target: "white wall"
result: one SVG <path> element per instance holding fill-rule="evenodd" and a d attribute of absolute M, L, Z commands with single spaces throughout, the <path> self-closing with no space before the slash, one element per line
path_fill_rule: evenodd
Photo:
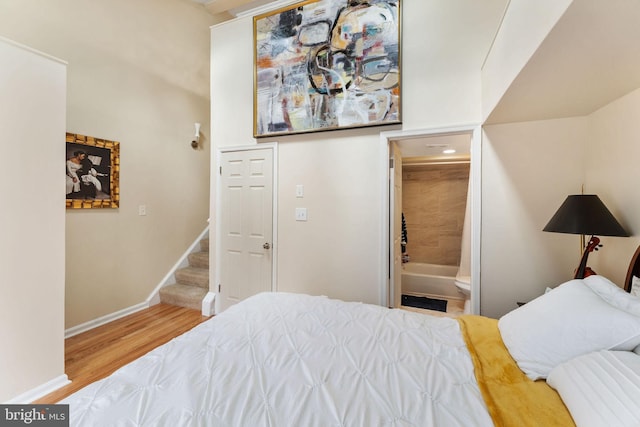
<path fill-rule="evenodd" d="M 640 125 L 638 121 L 640 114 L 640 88 L 589 115 L 588 131 L 589 135 L 586 160 L 586 188 L 588 192 L 597 194 L 618 220 L 632 236 L 627 238 L 617 237 L 601 237 L 603 248 L 589 256 L 589 265 L 598 273 L 606 276 L 619 285 L 623 285 L 627 268 L 633 254 L 640 243 L 640 197 L 638 191 L 638 182 L 640 182 L 640 169 L 637 164 L 637 160 L 640 156 Z"/>
<path fill-rule="evenodd" d="M 330 140 L 316 139 L 297 144 L 280 144 L 279 193 L 278 200 L 279 242 L 278 289 L 284 291 L 302 291 L 312 294 L 321 294 L 348 300 L 360 300 L 371 303 L 379 303 L 379 285 L 381 281 L 379 270 L 382 190 L 380 192 L 379 147 L 368 135 L 354 135 L 350 138 Z M 294 220 L 295 207 L 308 207 L 308 222 L 298 222 Z M 304 184 L 305 196 L 302 200 L 295 197 L 295 184 Z"/>
<path fill-rule="evenodd" d="M 65 136 L 66 67 L 64 63 L 7 42 L 0 39 L 0 194 L 3 202 L 0 211 L 0 343 L 0 402 L 7 401 L 45 383 L 64 379 L 64 268 L 65 256 L 64 177 L 61 173 L 65 158 L 64 142 Z"/>
<path fill-rule="evenodd" d="M 0 34 L 45 51 L 69 61 L 67 131 L 121 142 L 120 208 L 107 210 L 67 211 L 66 302 L 66 328 L 71 327 L 143 302 L 207 224 L 208 213 L 210 148 L 209 127 L 209 26 L 215 22 L 202 6 L 186 0 L 97 0 L 89 2 L 80 0 L 57 0 L 53 2 L 34 0 L 0 0 Z M 194 151 L 189 145 L 195 132 L 194 122 L 201 122 L 204 148 Z M 147 216 L 138 216 L 138 205 L 146 205 Z"/>
<path fill-rule="evenodd" d="M 323 294 L 344 299 L 379 303 L 381 281 L 380 273 L 382 230 L 382 202 L 385 189 L 380 184 L 386 171 L 381 170 L 379 132 L 394 129 L 417 129 L 478 122 L 480 118 L 480 66 L 500 20 L 505 1 L 477 2 L 459 0 L 450 2 L 420 1 L 403 3 L 402 46 L 403 126 L 326 132 L 277 138 L 279 155 L 277 224 L 278 228 L 278 290 Z M 252 92 L 253 70 L 252 18 L 246 17 L 212 27 L 212 138 L 216 147 L 257 144 L 252 136 L 253 104 Z M 294 220 L 294 207 L 308 207 L 308 221 L 301 223 Z M 304 199 L 295 199 L 295 184 L 305 185 Z M 212 219 L 217 206 L 212 202 Z M 215 190 L 215 174 L 211 186 Z"/>
<path fill-rule="evenodd" d="M 485 126 L 483 137 L 482 190 L 481 314 L 491 317 L 498 317 L 517 307 L 516 302 L 526 302 L 542 294 L 547 286 L 553 287 L 573 277 L 573 272 L 580 260 L 581 250 L 578 236 L 543 232 L 543 228 L 556 211 L 568 194 L 578 194 L 584 181 L 585 170 L 584 145 L 588 135 L 586 118 L 564 119 Z"/>

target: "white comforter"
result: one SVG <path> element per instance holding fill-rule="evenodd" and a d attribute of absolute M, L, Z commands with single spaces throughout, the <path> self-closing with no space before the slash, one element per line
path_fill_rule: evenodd
<path fill-rule="evenodd" d="M 370 305 L 295 294 L 263 293 L 250 298 L 124 367 L 105 379 L 90 385 L 61 402 L 70 404 L 71 426 L 285 426 L 298 427 L 359 426 L 413 426 L 464 427 L 493 425 L 474 377 L 473 366 L 456 321 Z"/>

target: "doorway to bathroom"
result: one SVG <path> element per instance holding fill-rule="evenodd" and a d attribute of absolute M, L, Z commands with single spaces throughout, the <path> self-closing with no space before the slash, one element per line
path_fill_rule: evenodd
<path fill-rule="evenodd" d="M 480 129 L 475 126 L 410 132 L 405 131 L 384 133 L 383 138 L 388 154 L 388 197 L 385 201 L 388 214 L 388 239 L 386 243 L 388 278 L 386 299 L 389 307 L 400 307 L 420 310 L 425 308 L 449 315 L 465 313 L 479 313 L 479 285 L 480 175 Z"/>

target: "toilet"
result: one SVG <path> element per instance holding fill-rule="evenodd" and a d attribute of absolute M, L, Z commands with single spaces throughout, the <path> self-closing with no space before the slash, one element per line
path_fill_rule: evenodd
<path fill-rule="evenodd" d="M 464 311 L 463 309 L 464 314 L 468 314 L 472 311 L 470 311 L 471 281 L 470 276 L 461 276 L 457 275 L 454 281 L 455 285 L 459 292 L 463 294 L 465 300 L 464 307 Z"/>
<path fill-rule="evenodd" d="M 465 295 L 465 299 L 469 299 L 471 294 L 471 283 L 470 285 L 471 280 L 470 276 L 456 276 L 455 281 L 455 286 L 457 287 L 458 291 Z"/>

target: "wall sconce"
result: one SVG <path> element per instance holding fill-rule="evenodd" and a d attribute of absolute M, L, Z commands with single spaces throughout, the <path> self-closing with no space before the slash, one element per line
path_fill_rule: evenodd
<path fill-rule="evenodd" d="M 195 136 L 193 141 L 192 139 L 191 145 L 193 149 L 197 149 L 199 144 L 200 134 L 200 130 L 201 124 L 199 123 L 195 123 Z"/>

